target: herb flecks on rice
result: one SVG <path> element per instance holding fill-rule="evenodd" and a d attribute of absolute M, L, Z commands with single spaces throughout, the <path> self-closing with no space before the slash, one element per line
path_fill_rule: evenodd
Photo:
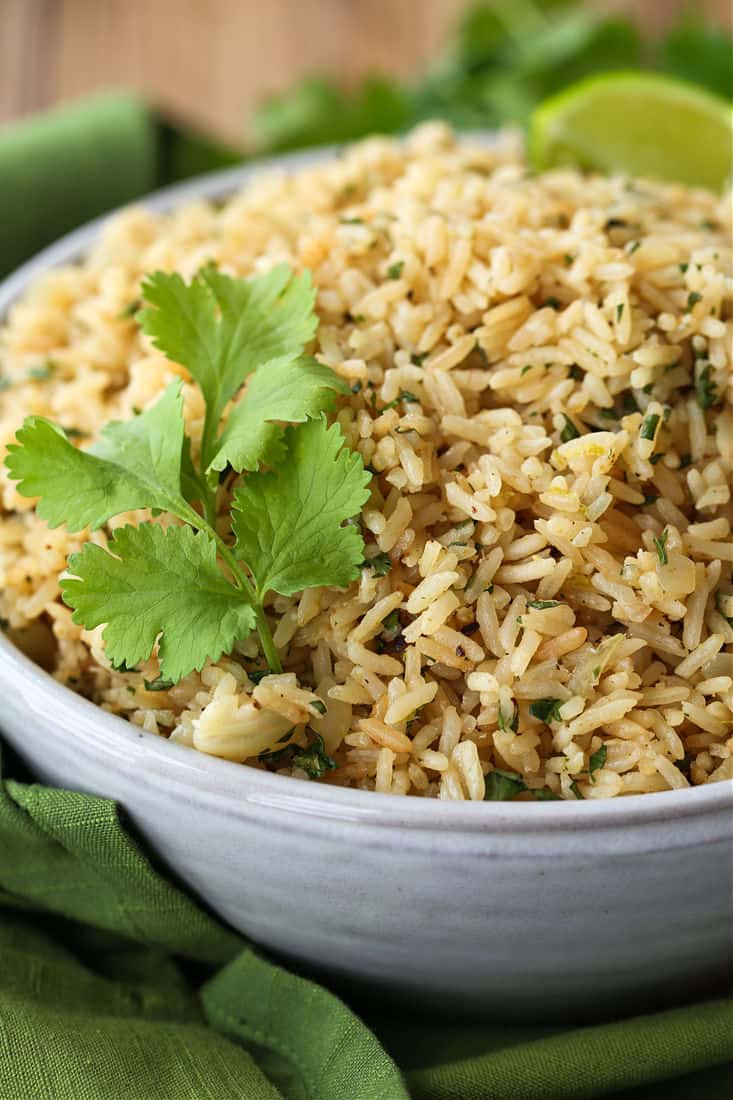
<path fill-rule="evenodd" d="M 400 143 L 372 139 L 333 163 L 288 176 L 263 177 L 219 208 L 200 202 L 163 217 L 132 209 L 112 221 L 84 264 L 52 272 L 15 307 L 1 335 L 0 442 L 10 443 L 24 415 L 35 413 L 63 424 L 85 448 L 109 419 L 127 419 L 150 407 L 176 375 L 182 377 L 187 431 L 196 440 L 203 431 L 204 403 L 188 375 L 152 347 L 129 316 L 145 275 L 162 268 L 190 278 L 209 261 L 231 275 L 248 277 L 283 263 L 313 273 L 319 326 L 311 352 L 349 386 L 335 413 L 348 446 L 358 451 L 374 478 L 359 520 L 366 544 L 360 578 L 347 589 L 312 588 L 294 596 L 269 596 L 266 609 L 284 672 L 265 668 L 255 636 L 176 684 L 167 682 L 155 657 L 131 670 L 111 668 L 98 630 L 83 631 L 59 598 L 59 576 L 90 536 L 47 527 L 4 474 L 0 533 L 0 614 L 14 638 L 71 687 L 149 731 L 223 757 L 312 780 L 443 799 L 589 799 L 686 787 L 733 776 L 733 594 L 730 483 L 733 470 L 733 414 L 730 403 L 731 278 L 726 206 L 712 195 L 678 186 L 586 176 L 567 170 L 531 177 L 508 139 L 491 151 L 456 142 L 444 128 L 430 125 Z M 116 528 L 152 518 L 140 512 L 116 518 L 90 537 L 102 547 Z M 633 247 L 607 234 L 610 218 L 634 225 Z M 224 470 L 220 497 L 225 508 L 235 479 Z"/>

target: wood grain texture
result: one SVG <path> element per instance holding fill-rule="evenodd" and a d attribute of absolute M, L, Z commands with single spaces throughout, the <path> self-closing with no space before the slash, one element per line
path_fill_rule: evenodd
<path fill-rule="evenodd" d="M 249 109 L 262 95 L 288 86 L 298 75 L 325 70 L 348 82 L 376 69 L 407 76 L 433 56 L 465 5 L 465 0 L 0 0 L 0 122 L 18 118 L 47 106 L 106 87 L 133 87 L 167 110 L 227 139 L 242 139 Z M 663 25 L 686 0 L 603 0 L 603 8 L 633 9 L 647 25 Z M 722 21 L 731 23 L 731 0 L 711 0 L 704 8 Z"/>

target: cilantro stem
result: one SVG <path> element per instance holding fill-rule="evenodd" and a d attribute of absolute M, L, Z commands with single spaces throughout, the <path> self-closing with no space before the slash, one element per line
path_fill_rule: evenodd
<path fill-rule="evenodd" d="M 216 434 L 218 421 L 212 414 L 211 406 L 207 406 L 201 442 L 200 453 L 200 457 L 201 469 L 204 476 L 210 462 L 213 456 L 213 446 Z"/>
<path fill-rule="evenodd" d="M 277 673 L 282 672 L 282 667 L 262 605 L 254 587 L 231 550 L 215 531 L 214 536 L 220 555 L 229 567 L 238 586 L 247 594 L 256 613 L 257 629 L 265 658 L 270 671 Z"/>
<path fill-rule="evenodd" d="M 205 531 L 214 539 L 219 555 L 228 566 L 232 574 L 236 586 L 245 592 L 255 612 L 258 633 L 267 665 L 272 672 L 278 673 L 282 672 L 282 666 L 258 593 L 229 546 L 223 540 L 215 528 L 215 523 L 203 518 L 189 505 L 176 511 L 176 515 L 199 531 Z"/>
<path fill-rule="evenodd" d="M 215 530 L 216 524 L 217 513 L 216 506 L 216 490 L 212 490 L 204 477 L 202 480 L 206 485 L 203 503 L 206 521 L 211 528 Z"/>
<path fill-rule="evenodd" d="M 203 503 L 207 522 L 214 529 L 216 524 L 216 501 L 218 482 L 212 485 L 207 470 L 216 450 L 217 420 L 212 414 L 211 406 L 207 404 L 200 450 L 200 482 L 205 489 Z"/>
<path fill-rule="evenodd" d="M 268 667 L 272 673 L 282 673 L 282 667 L 263 608 L 256 605 L 257 629 L 265 658 Z"/>

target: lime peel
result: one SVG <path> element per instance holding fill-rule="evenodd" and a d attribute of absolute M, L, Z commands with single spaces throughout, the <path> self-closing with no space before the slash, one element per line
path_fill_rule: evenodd
<path fill-rule="evenodd" d="M 535 111 L 530 122 L 529 153 L 536 169 L 570 165 L 605 173 L 662 179 L 720 191 L 730 182 L 733 171 L 733 110 L 727 101 L 686 82 L 671 78 L 635 72 L 620 72 L 584 79 L 542 103 Z"/>

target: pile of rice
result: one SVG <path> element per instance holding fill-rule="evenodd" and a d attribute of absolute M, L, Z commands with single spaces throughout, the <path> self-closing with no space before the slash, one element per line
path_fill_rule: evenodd
<path fill-rule="evenodd" d="M 703 190 L 561 170 L 538 176 L 528 171 L 510 134 L 489 151 L 430 124 L 401 142 L 376 139 L 357 145 L 336 161 L 294 175 L 267 175 L 222 205 L 194 202 L 165 217 L 132 208 L 110 222 L 85 263 L 55 271 L 14 307 L 1 336 L 0 450 L 29 413 L 48 415 L 89 442 L 104 423 L 150 405 L 179 370 L 153 349 L 131 316 L 144 273 L 173 268 L 190 278 L 205 261 L 245 277 L 282 261 L 313 273 L 320 324 L 314 352 L 353 386 L 337 413 L 347 439 L 376 475 L 361 519 L 369 564 L 348 591 L 325 588 L 271 601 L 273 628 L 286 672 L 253 683 L 245 670 L 261 667 L 256 636 L 169 690 L 149 691 L 158 662 L 121 674 L 110 669 L 99 632 L 79 629 L 59 597 L 59 573 L 87 536 L 49 530 L 3 474 L 0 531 L 0 612 L 12 637 L 70 687 L 143 728 L 211 754 L 273 770 L 277 765 L 257 758 L 291 730 L 301 746 L 320 734 L 335 764 L 323 781 L 370 790 L 448 799 L 482 799 L 492 770 L 516 773 L 527 787 L 567 798 L 599 798 L 685 787 L 733 777 L 733 602 L 730 482 L 733 463 L 733 414 L 729 399 L 731 334 L 730 230 L 725 203 Z M 203 407 L 196 387 L 186 385 L 186 416 L 192 435 L 201 434 Z M 559 700 L 552 726 L 529 713 L 540 699 Z M 640 432 L 648 415 L 657 415 L 652 439 Z M 114 520 L 110 528 L 150 517 L 137 513 Z M 285 761 L 284 774 L 306 775 Z"/>

